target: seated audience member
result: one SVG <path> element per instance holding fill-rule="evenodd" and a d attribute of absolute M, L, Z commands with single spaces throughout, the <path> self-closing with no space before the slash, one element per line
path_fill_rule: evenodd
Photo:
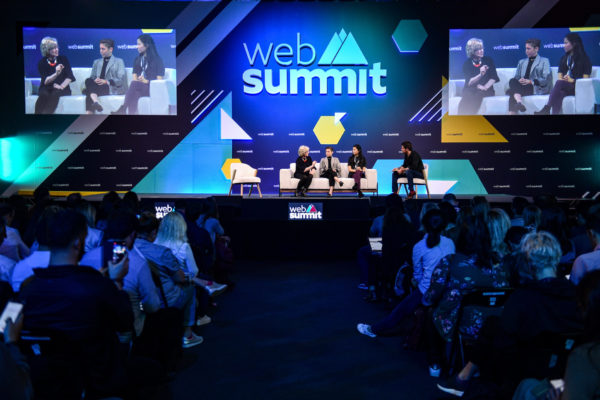
<path fill-rule="evenodd" d="M 144 212 L 140 216 L 138 229 L 134 247 L 147 261 L 153 273 L 158 274 L 160 279 L 160 285 L 158 289 L 163 291 L 167 304 L 163 304 L 164 307 L 174 307 L 184 311 L 184 327 L 183 348 L 189 348 L 203 343 L 203 338 L 194 334 L 191 328 L 195 325 L 196 305 L 195 287 L 189 284 L 182 266 L 169 248 L 153 243 L 156 238 L 159 222 L 152 213 Z"/>
<path fill-rule="evenodd" d="M 574 261 L 570 276 L 570 280 L 576 285 L 580 282 L 584 275 L 591 271 L 600 269 L 600 211 L 593 214 L 589 215 L 587 219 L 588 234 L 594 246 L 594 251 L 579 256 Z"/>
<path fill-rule="evenodd" d="M 537 375 L 536 371 L 528 371 L 528 355 L 535 343 L 535 338 L 542 334 L 580 332 L 583 326 L 578 310 L 575 286 L 565 278 L 557 278 L 556 274 L 561 252 L 559 242 L 548 232 L 528 233 L 521 241 L 521 251 L 527 263 L 528 272 L 532 279 L 516 290 L 506 302 L 500 318 L 489 320 L 480 339 L 471 353 L 470 361 L 457 375 L 437 385 L 441 390 L 451 394 L 460 395 L 468 388 L 469 382 L 480 367 L 482 378 L 498 383 L 503 387 L 510 387 L 511 394 L 520 380 L 527 377 Z"/>
<path fill-rule="evenodd" d="M 38 70 L 41 79 L 38 98 L 35 104 L 35 114 L 54 114 L 59 102 L 61 96 L 70 96 L 71 92 L 69 84 L 76 80 L 73 74 L 69 61 L 67 57 L 59 54 L 59 47 L 56 39 L 51 37 L 44 37 L 41 42 L 40 47 L 42 57 L 38 64 Z"/>
<path fill-rule="evenodd" d="M 523 212 L 525 207 L 530 203 L 524 197 L 515 196 L 512 201 L 511 209 L 513 216 L 511 220 L 511 226 L 524 226 Z"/>
<path fill-rule="evenodd" d="M 0 343 L 0 387 L 2 397 L 11 400 L 29 400 L 34 398 L 33 393 L 33 389 L 29 373 L 30 369 L 25 356 L 20 351 L 17 343 L 20 338 L 20 334 L 23 323 L 23 314 L 21 314 L 14 323 L 10 317 L 6 322 L 4 333 L 4 341 Z"/>
<path fill-rule="evenodd" d="M 600 271 L 594 271 L 584 276 L 578 288 L 580 302 L 584 317 L 584 334 L 579 346 L 570 353 L 564 375 L 564 384 L 562 392 L 549 388 L 548 399 L 573 399 L 592 400 L 600 398 Z M 536 379 L 525 379 L 518 387 L 513 397 L 514 400 L 527 400 L 536 398 L 533 392 L 543 383 Z"/>
<path fill-rule="evenodd" d="M 436 209 L 434 210 L 439 210 L 439 208 L 438 203 L 434 202 L 426 202 L 422 204 L 422 205 L 418 220 L 419 226 L 419 233 L 424 236 L 425 234 L 425 228 L 423 224 L 423 221 L 425 214 L 431 210 Z"/>
<path fill-rule="evenodd" d="M 120 198 L 119 194 L 114 191 L 110 191 L 104 195 L 99 208 L 98 211 L 96 224 L 96 228 L 103 231 L 106 229 L 106 225 L 108 217 L 111 213 L 117 206 L 121 199 Z"/>
<path fill-rule="evenodd" d="M 52 203 L 48 189 L 42 186 L 38 186 L 33 193 L 34 204 L 29 213 L 29 218 L 26 230 L 23 236 L 23 239 L 27 246 L 31 246 L 35 240 L 37 226 L 39 219 L 47 206 Z"/>
<path fill-rule="evenodd" d="M 214 246 L 217 237 L 225 235 L 225 231 L 219 221 L 219 217 L 217 203 L 213 196 L 204 200 L 203 209 L 202 213 L 198 218 L 196 222 L 199 227 L 205 229 L 210 235 L 212 241 Z"/>
<path fill-rule="evenodd" d="M 86 110 L 87 114 L 93 114 L 95 111 L 102 112 L 103 108 L 98 101 L 98 96 L 111 95 L 123 95 L 127 90 L 127 78 L 123 59 L 113 56 L 114 42 L 112 39 L 102 39 L 99 43 L 99 50 L 102 58 L 94 60 L 90 77 L 85 80 Z"/>
<path fill-rule="evenodd" d="M 487 216 L 490 209 L 489 201 L 483 196 L 474 196 L 471 200 L 471 204 L 473 215 L 480 218 L 487 223 Z"/>
<path fill-rule="evenodd" d="M 148 34 L 142 34 L 137 39 L 137 49 L 139 54 L 134 61 L 133 68 L 132 80 L 125 94 L 124 104 L 116 111 L 112 112 L 114 114 L 138 114 L 138 101 L 140 97 L 149 96 L 150 81 L 155 80 L 163 80 L 165 73 L 165 68 L 162 59 L 158 53 L 153 38 Z"/>
<path fill-rule="evenodd" d="M 575 250 L 572 242 L 567 235 L 568 231 L 565 212 L 558 206 L 553 206 L 542 210 L 541 222 L 538 227 L 538 231 L 542 230 L 551 233 L 560 243 L 562 255 L 560 261 L 561 265 L 567 263 L 569 264 L 573 262 L 575 258 Z"/>
<path fill-rule="evenodd" d="M 140 206 L 140 202 L 138 197 L 136 193 L 132 191 L 129 191 L 123 195 L 123 206 L 133 213 L 134 215 L 138 215 L 139 214 Z"/>
<path fill-rule="evenodd" d="M 339 186 L 342 187 L 344 182 L 340 180 L 341 172 L 341 165 L 338 158 L 333 156 L 334 151 L 332 146 L 327 146 L 325 150 L 326 157 L 323 157 L 320 161 L 320 176 L 328 179 L 329 183 L 329 190 L 328 195 L 332 196 L 335 183 L 338 182 Z"/>
<path fill-rule="evenodd" d="M 457 225 L 457 219 L 458 215 L 456 210 L 451 203 L 446 201 L 442 201 L 439 205 L 439 208 L 446 222 L 446 226 L 442 232 L 442 235 L 450 239 L 455 243 L 458 235 L 459 229 Z"/>
<path fill-rule="evenodd" d="M 442 214 L 439 210 L 433 209 L 426 213 L 423 219 L 423 223 L 426 233 L 425 237 L 414 246 L 412 254 L 413 268 L 413 284 L 417 287 L 395 307 L 391 314 L 381 321 L 373 325 L 369 325 L 360 323 L 356 326 L 359 332 L 370 337 L 374 337 L 391 330 L 397 326 L 404 318 L 412 313 L 421 303 L 423 295 L 429 287 L 432 272 L 442 258 L 455 252 L 455 246 L 451 239 L 440 235 L 445 226 L 445 221 Z"/>
<path fill-rule="evenodd" d="M 82 200 L 77 204 L 76 210 L 82 214 L 86 219 L 88 226 L 88 233 L 86 237 L 85 250 L 86 253 L 97 247 L 101 245 L 104 233 L 100 230 L 95 228 L 96 224 L 96 210 L 94 206 L 88 201 Z"/>
<path fill-rule="evenodd" d="M 453 193 L 446 193 L 442 198 L 442 202 L 446 202 L 450 204 L 455 209 L 457 213 L 461 210 L 460 209 L 458 201 L 456 197 Z"/>
<path fill-rule="evenodd" d="M 588 214 L 593 214 L 600 210 L 600 201 L 596 204 L 591 204 L 587 202 L 578 202 L 575 208 L 575 216 L 568 235 L 571 239 L 575 247 L 576 256 L 588 253 L 594 250 L 594 246 L 589 236 L 586 222 L 587 220 Z"/>
<path fill-rule="evenodd" d="M 48 224 L 47 239 L 51 254 L 48 268 L 34 270 L 34 278 L 22 286 L 19 297 L 24 306 L 23 312 L 26 316 L 24 323 L 24 329 L 35 332 L 51 332 L 65 338 L 76 355 L 82 382 L 85 382 L 86 397 L 105 397 L 122 394 L 127 382 L 122 361 L 119 352 L 118 332 L 132 332 L 133 317 L 128 296 L 122 289 L 122 281 L 128 270 L 127 257 L 117 264 L 109 263 L 108 274 L 110 279 L 92 268 L 77 265 L 82 255 L 87 229 L 85 218 L 80 214 L 72 210 L 61 210 L 51 218 Z"/>
<path fill-rule="evenodd" d="M 522 96 L 537 95 L 545 95 L 549 93 L 552 87 L 552 76 L 550 68 L 550 63 L 548 59 L 538 54 L 542 42 L 538 39 L 528 39 L 525 43 L 525 50 L 527 58 L 519 60 L 514 77 L 509 82 L 509 88 L 506 92 L 509 96 L 509 114 L 513 115 L 520 111 L 525 113 L 526 109 L 522 102 Z"/>
<path fill-rule="evenodd" d="M 370 245 L 362 246 L 358 251 L 357 258 L 360 274 L 360 283 L 357 287 L 362 290 L 369 290 L 369 279 L 370 271 L 373 267 L 373 263 L 377 261 L 372 257 L 381 257 L 380 252 L 373 252 Z M 384 214 L 376 216 L 373 220 L 369 232 L 369 237 L 381 238 L 383 231 L 383 224 L 385 212 Z M 386 210 L 398 204 L 402 208 L 402 198 L 396 194 L 393 193 L 385 197 L 385 208 Z"/>
<path fill-rule="evenodd" d="M 541 221 L 541 210 L 537 205 L 531 204 L 524 208 L 523 213 L 523 220 L 524 226 L 528 231 L 532 232 L 536 232 Z"/>
<path fill-rule="evenodd" d="M 206 229 L 199 227 L 196 222 L 202 213 L 203 207 L 203 201 L 199 200 L 187 200 L 185 208 L 185 213 L 184 217 L 186 221 L 187 229 L 187 238 L 193 252 L 200 271 L 205 274 L 211 274 L 214 263 L 214 248 L 210 234 Z"/>
<path fill-rule="evenodd" d="M 433 322 L 440 336 L 447 342 L 452 341 L 456 328 L 471 337 L 477 337 L 480 331 L 486 315 L 485 310 L 475 308 L 463 311 L 462 326 L 458 326 L 458 313 L 463 295 L 475 289 L 486 288 L 498 288 L 509 287 L 505 271 L 494 262 L 494 255 L 492 251 L 490 236 L 487 226 L 480 218 L 468 217 L 462 222 L 456 247 L 456 254 L 444 257 L 433 271 L 429 288 L 423 296 L 423 305 L 434 306 L 433 317 Z"/>
<path fill-rule="evenodd" d="M 494 253 L 496 262 L 500 262 L 504 256 L 510 252 L 505 242 L 505 237 L 507 232 L 510 227 L 510 220 L 507 213 L 503 210 L 498 208 L 495 208 L 489 211 L 487 224 L 490 235 L 492 252 Z"/>
<path fill-rule="evenodd" d="M 173 254 L 184 267 L 186 271 L 186 275 L 198 285 L 204 288 L 211 294 L 225 290 L 227 285 L 217 283 L 198 276 L 199 270 L 193 253 L 187 238 L 187 225 L 183 216 L 177 212 L 171 212 L 164 217 L 159 227 L 157 235 L 154 243 L 169 248 Z"/>
<path fill-rule="evenodd" d="M 510 287 L 516 288 L 521 286 L 526 280 L 531 278 L 524 267 L 524 261 L 520 251 L 520 243 L 523 237 L 528 233 L 527 229 L 522 226 L 513 226 L 506 232 L 505 241 L 509 253 L 503 258 L 502 263 L 504 268 L 509 276 Z"/>
<path fill-rule="evenodd" d="M 0 205 L 0 216 L 4 221 L 6 228 L 6 238 L 0 247 L 0 255 L 3 255 L 17 262 L 28 256 L 31 251 L 21 238 L 19 231 L 11 226 L 15 214 L 15 210 L 10 204 L 5 203 Z"/>
<path fill-rule="evenodd" d="M 13 270 L 16 263 L 15 261 L 5 256 L 0 255 L 0 281 L 9 282 L 12 275 Z M 0 218 L 0 246 L 6 238 L 6 228 L 4 220 Z"/>
<path fill-rule="evenodd" d="M 352 154 L 348 161 L 348 165 L 349 177 L 354 179 L 355 183 L 352 189 L 357 191 L 359 197 L 363 197 L 363 193 L 360 189 L 360 182 L 361 178 L 365 176 L 366 166 L 366 160 L 362 152 L 362 148 L 359 144 L 355 144 L 352 150 Z"/>
<path fill-rule="evenodd" d="M 382 298 L 385 299 L 390 297 L 392 289 L 392 284 L 399 267 L 406 263 L 410 262 L 414 245 L 419 241 L 421 237 L 414 227 L 406 217 L 402 203 L 399 203 L 387 210 L 384 219 L 382 237 L 382 255 L 380 271 L 373 271 L 373 277 L 369 278 L 370 285 L 369 290 L 370 297 L 366 300 L 374 300 L 378 299 L 375 284 L 380 284 L 383 288 Z"/>
<path fill-rule="evenodd" d="M 48 224 L 52 217 L 61 210 L 58 206 L 48 206 L 37 222 L 36 233 L 36 237 L 37 249 L 28 257 L 15 265 L 10 282 L 15 293 L 19 292 L 21 286 L 25 280 L 34 275 L 33 268 L 47 268 L 50 261 L 50 249 L 48 245 Z"/>

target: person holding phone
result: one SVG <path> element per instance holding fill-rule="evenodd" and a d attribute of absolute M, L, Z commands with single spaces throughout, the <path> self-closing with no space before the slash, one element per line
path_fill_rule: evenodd
<path fill-rule="evenodd" d="M 133 331 L 133 315 L 129 297 L 123 289 L 123 280 L 128 271 L 128 258 L 126 257 L 118 264 L 109 263 L 105 276 L 94 268 L 78 265 L 83 252 L 87 230 L 87 223 L 84 216 L 72 209 L 65 209 L 52 216 L 47 227 L 47 239 L 50 250 L 50 260 L 48 268 L 33 270 L 36 278 L 22 284 L 18 300 L 24 304 L 23 312 L 27 317 L 24 321 L 24 329 L 34 332 L 55 332 L 66 337 L 78 351 L 77 357 L 85 360 L 84 367 L 81 372 L 87 384 L 85 390 L 90 397 L 109 397 L 122 393 L 128 383 L 124 372 L 125 366 L 120 356 L 121 352 L 116 334 Z"/>
<path fill-rule="evenodd" d="M 3 333 L 4 341 L 0 343 L 0 382 L 1 394 L 3 398 L 25 400 L 33 399 L 33 389 L 26 357 L 21 353 L 17 343 L 19 340 L 24 318 L 21 312 L 22 304 L 19 303 L 9 302 L 3 314 L 0 324 L 4 325 L 0 331 Z M 18 311 L 10 313 L 5 311 L 10 308 Z M 5 313 L 7 318 L 4 319 Z"/>
<path fill-rule="evenodd" d="M 461 99 L 458 106 L 458 114 L 463 115 L 476 115 L 484 97 L 493 96 L 495 94 L 493 86 L 499 79 L 494 62 L 490 57 L 484 56 L 484 45 L 482 40 L 477 38 L 470 38 L 466 44 L 466 50 L 467 58 L 462 67 L 465 81 Z"/>
<path fill-rule="evenodd" d="M 41 42 L 40 47 L 42 57 L 38 64 L 38 70 L 41 78 L 39 90 L 39 96 L 35 104 L 35 114 L 53 114 L 57 108 L 60 97 L 71 95 L 69 84 L 76 80 L 72 72 L 68 58 L 59 54 L 59 47 L 56 39 L 52 37 L 44 37 Z"/>
<path fill-rule="evenodd" d="M 306 193 L 312 181 L 313 177 L 312 171 L 316 169 L 315 165 L 317 161 L 313 161 L 309 154 L 309 150 L 310 150 L 308 146 L 303 145 L 298 148 L 298 157 L 296 160 L 296 168 L 294 174 L 294 178 L 299 179 L 298 185 L 296 191 L 296 196 L 305 196 Z"/>

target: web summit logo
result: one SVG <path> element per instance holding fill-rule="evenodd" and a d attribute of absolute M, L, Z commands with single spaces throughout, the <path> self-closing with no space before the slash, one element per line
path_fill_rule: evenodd
<path fill-rule="evenodd" d="M 372 92 L 379 95 L 386 95 L 387 88 L 382 83 L 382 79 L 387 76 L 387 70 L 381 68 L 381 63 L 374 63 L 372 68 L 349 68 L 369 65 L 352 33 L 347 33 L 342 29 L 339 33 L 335 33 L 318 61 L 318 66 L 349 66 L 348 68 L 310 69 L 306 68 L 314 64 L 317 54 L 314 46 L 309 43 L 302 43 L 300 33 L 296 33 L 295 54 L 292 45 L 285 43 L 280 43 L 276 47 L 272 41 L 265 50 L 258 42 L 251 55 L 247 43 L 242 43 L 250 66 L 254 67 L 257 63 L 262 64 L 265 69 L 251 68 L 243 72 L 244 93 L 256 95 L 264 91 L 272 95 L 298 95 L 299 79 L 303 80 L 304 94 L 312 96 L 314 79 L 318 80 L 319 94 L 324 95 L 328 94 L 328 80 L 333 79 L 334 95 L 340 95 L 344 93 L 351 95 L 366 95 L 368 91 L 367 87 L 370 79 Z M 272 57 L 280 67 L 278 79 L 274 79 L 274 70 L 267 67 Z M 290 68 L 294 62 L 298 68 Z"/>
<path fill-rule="evenodd" d="M 323 220 L 323 214 L 322 212 L 323 208 L 322 203 L 289 203 L 288 210 L 289 208 L 289 220 Z"/>

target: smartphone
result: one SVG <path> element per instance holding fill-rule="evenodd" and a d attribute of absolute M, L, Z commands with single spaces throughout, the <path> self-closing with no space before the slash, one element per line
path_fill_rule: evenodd
<path fill-rule="evenodd" d="M 113 239 L 112 244 L 112 263 L 115 264 L 119 262 L 124 258 L 127 251 L 127 248 L 124 241 L 114 241 Z"/>
<path fill-rule="evenodd" d="M 23 307 L 23 304 L 9 301 L 6 306 L 0 317 L 0 333 L 3 333 L 5 329 L 7 319 L 10 318 L 14 322 L 16 321 Z"/>

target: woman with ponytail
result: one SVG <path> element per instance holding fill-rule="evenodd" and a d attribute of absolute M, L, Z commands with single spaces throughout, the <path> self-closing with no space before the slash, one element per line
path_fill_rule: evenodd
<path fill-rule="evenodd" d="M 411 314 L 421 303 L 423 295 L 429 288 L 432 272 L 441 260 L 448 255 L 455 253 L 455 247 L 453 241 L 441 235 L 446 225 L 446 221 L 439 209 L 431 209 L 423 217 L 422 222 L 426 232 L 426 236 L 413 247 L 413 284 L 416 288 L 396 306 L 392 313 L 381 321 L 371 326 L 366 324 L 358 324 L 357 328 L 359 332 L 371 337 L 375 337 L 379 334 L 393 329 L 401 322 L 403 318 Z"/>

